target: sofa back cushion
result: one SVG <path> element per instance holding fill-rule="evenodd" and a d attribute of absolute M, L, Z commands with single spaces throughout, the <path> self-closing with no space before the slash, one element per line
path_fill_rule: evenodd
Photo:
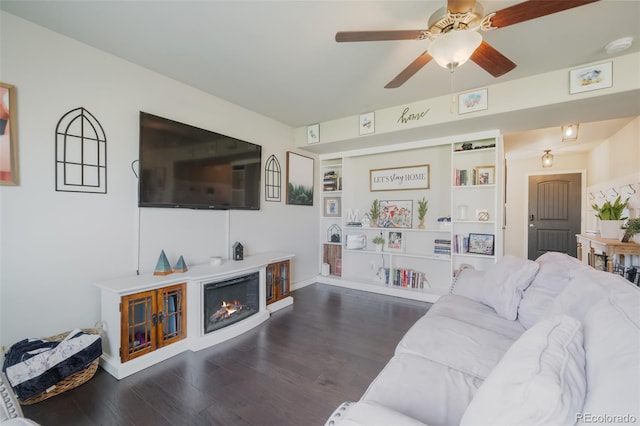
<path fill-rule="evenodd" d="M 539 257 L 536 262 L 539 266 L 538 272 L 530 285 L 524 292 L 518 310 L 518 320 L 525 328 L 529 328 L 545 317 L 555 298 L 562 292 L 569 282 L 571 278 L 571 271 L 580 271 L 590 268 L 578 260 L 563 253 L 553 252 L 547 252 Z"/>
<path fill-rule="evenodd" d="M 583 415 L 607 415 L 612 417 L 606 422 L 617 423 L 629 423 L 631 418 L 640 419 L 640 289 L 612 274 L 607 274 L 619 279 L 619 289 L 611 292 L 587 311 L 584 323 L 587 380 L 588 386 Z M 585 423 L 592 423 L 591 419 L 584 417 L 578 419 Z"/>
<path fill-rule="evenodd" d="M 585 365 L 582 326 L 580 322 L 566 315 L 562 315 L 540 321 L 526 332 L 514 343 L 478 390 L 461 419 L 460 425 L 546 425 L 575 424 L 577 413 L 581 412 L 586 392 Z"/>
<path fill-rule="evenodd" d="M 484 274 L 484 297 L 485 303 L 494 308 L 497 314 L 501 317 L 508 320 L 516 320 L 518 309 L 524 291 L 530 284 L 538 271 L 539 265 L 535 262 L 510 255 L 505 255 Z"/>

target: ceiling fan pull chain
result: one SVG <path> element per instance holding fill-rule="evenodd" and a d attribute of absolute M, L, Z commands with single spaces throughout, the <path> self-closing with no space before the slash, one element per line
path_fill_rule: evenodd
<path fill-rule="evenodd" d="M 454 88 L 454 68 L 451 68 L 450 73 L 450 85 L 451 97 L 450 110 L 450 114 L 453 114 L 455 110 L 456 98 Z"/>

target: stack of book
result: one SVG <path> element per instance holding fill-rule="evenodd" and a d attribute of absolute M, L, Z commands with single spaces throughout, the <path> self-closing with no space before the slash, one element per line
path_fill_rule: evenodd
<path fill-rule="evenodd" d="M 434 255 L 437 257 L 449 257 L 451 253 L 451 240 L 445 239 L 434 239 Z"/>
<path fill-rule="evenodd" d="M 465 169 L 457 169 L 457 167 L 454 171 L 454 176 L 455 186 L 460 186 L 475 185 L 475 170 L 470 171 Z"/>
<path fill-rule="evenodd" d="M 418 272 L 411 269 L 399 268 L 384 268 L 385 276 L 384 275 L 385 284 L 401 287 L 419 289 L 423 289 L 426 281 L 425 274 L 422 272 Z"/>
<path fill-rule="evenodd" d="M 335 170 L 329 170 L 324 173 L 323 182 L 323 191 L 337 191 L 341 189 L 340 184 L 339 177 Z"/>
<path fill-rule="evenodd" d="M 468 236 L 463 234 L 457 234 L 454 236 L 453 245 L 453 249 L 454 253 L 468 253 Z"/>

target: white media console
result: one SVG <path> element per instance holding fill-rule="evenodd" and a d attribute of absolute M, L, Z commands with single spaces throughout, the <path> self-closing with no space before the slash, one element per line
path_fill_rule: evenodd
<path fill-rule="evenodd" d="M 101 313 L 104 326 L 103 343 L 103 354 L 99 364 L 115 378 L 120 379 L 187 350 L 197 351 L 217 344 L 237 336 L 255 327 L 268 319 L 271 313 L 293 303 L 293 299 L 288 297 L 268 306 L 266 304 L 266 287 L 265 283 L 266 267 L 270 264 L 292 259 L 294 255 L 289 253 L 271 252 L 244 257 L 241 261 L 225 260 L 219 265 L 213 266 L 208 264 L 191 266 L 187 272 L 156 276 L 151 273 L 132 276 L 96 283 L 101 290 Z M 173 343 L 158 346 L 144 354 L 122 362 L 121 345 L 123 334 L 127 333 L 127 327 L 123 322 L 123 300 L 132 296 L 152 294 L 156 291 L 179 285 L 186 302 L 183 315 L 179 320 L 184 321 L 186 334 Z M 204 331 L 203 291 L 204 285 L 255 273 L 259 273 L 259 307 L 258 312 L 240 321 L 223 328 L 208 333 Z"/>

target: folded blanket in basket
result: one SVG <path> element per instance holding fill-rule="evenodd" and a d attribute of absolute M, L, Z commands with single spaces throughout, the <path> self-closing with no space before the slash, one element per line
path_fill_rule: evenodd
<path fill-rule="evenodd" d="M 23 401 L 41 393 L 70 375 L 83 369 L 102 354 L 101 340 L 98 334 L 88 334 L 76 329 L 69 333 L 65 339 L 59 342 L 49 342 L 34 340 L 24 340 L 13 345 L 7 354 L 3 368 L 9 381 L 18 397 Z"/>

